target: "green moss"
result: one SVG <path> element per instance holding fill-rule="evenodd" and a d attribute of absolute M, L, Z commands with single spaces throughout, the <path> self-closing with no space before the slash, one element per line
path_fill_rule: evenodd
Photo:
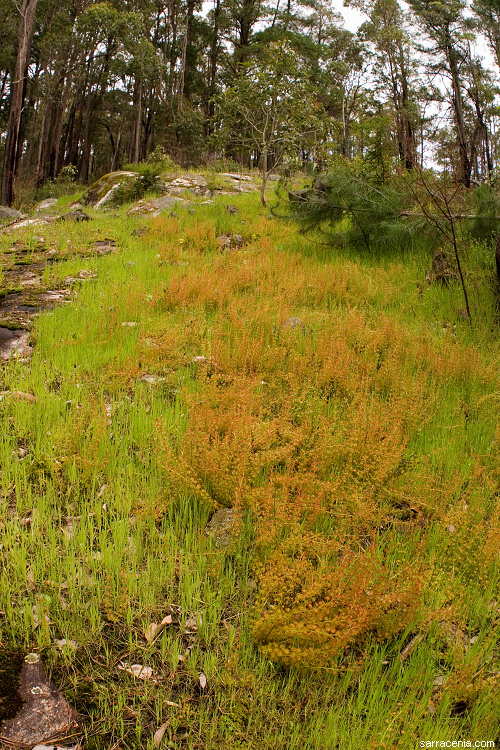
<path fill-rule="evenodd" d="M 0 315 L 0 327 L 6 329 L 13 331 L 22 330 L 27 330 L 27 325 L 26 320 L 22 323 L 12 317 L 2 318 Z"/>
<path fill-rule="evenodd" d="M 86 205 L 96 205 L 114 188 L 122 184 L 128 184 L 136 179 L 136 174 L 124 171 L 119 171 L 106 174 L 91 185 L 87 192 L 81 197 L 80 201 Z"/>

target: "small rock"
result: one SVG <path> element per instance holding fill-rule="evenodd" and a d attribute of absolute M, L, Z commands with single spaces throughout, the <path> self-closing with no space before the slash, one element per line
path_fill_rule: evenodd
<path fill-rule="evenodd" d="M 238 213 L 238 208 L 235 206 L 230 204 L 228 205 L 227 205 L 225 211 L 233 215 L 237 213 Z"/>
<path fill-rule="evenodd" d="M 41 278 L 33 273 L 26 273 L 24 277 L 21 280 L 21 287 L 32 286 L 36 286 L 41 284 Z"/>
<path fill-rule="evenodd" d="M 11 227 L 15 229 L 24 228 L 30 226 L 39 226 L 46 225 L 50 222 L 44 219 L 41 218 L 37 219 L 26 219 L 17 223 Z"/>
<path fill-rule="evenodd" d="M 53 304 L 67 300 L 70 295 L 69 290 L 65 289 L 61 289 L 57 290 L 50 290 L 45 292 L 38 297 L 39 301 L 48 305 L 53 305 Z"/>
<path fill-rule="evenodd" d="M 22 216 L 21 212 L 15 209 L 5 206 L 0 206 L 0 220 L 4 219 L 11 220 L 18 219 Z"/>
<path fill-rule="evenodd" d="M 127 211 L 127 215 L 144 215 L 149 214 L 154 216 L 171 208 L 178 202 L 182 201 L 182 198 L 172 195 L 164 195 L 149 201 L 141 200 L 139 201 Z"/>
<path fill-rule="evenodd" d="M 19 401 L 27 401 L 33 404 L 36 400 L 36 397 L 29 393 L 24 392 L 17 390 L 11 391 L 0 391 L 0 401 L 4 398 L 9 396 L 13 399 Z M 19 455 L 21 456 L 21 449 L 19 449 Z M 27 453 L 24 451 L 24 455 Z"/>
<path fill-rule="evenodd" d="M 221 173 L 220 176 L 223 177 L 240 182 L 241 181 L 247 182 L 251 182 L 253 177 L 246 175 L 231 173 Z"/>
<path fill-rule="evenodd" d="M 189 176 L 193 184 L 200 187 L 207 187 L 208 183 L 207 184 L 207 179 L 202 175 L 198 175 L 194 174 Z"/>
<path fill-rule="evenodd" d="M 226 234 L 224 235 L 219 235 L 217 238 L 217 242 L 221 250 L 226 250 L 230 251 L 235 249 L 240 248 L 245 244 L 245 240 L 241 235 L 237 234 Z"/>
<path fill-rule="evenodd" d="M 190 188 L 190 192 L 194 195 L 199 196 L 209 196 L 211 195 L 211 191 L 209 188 L 200 186 L 195 186 L 194 188 Z"/>
<path fill-rule="evenodd" d="M 169 196 L 175 197 L 179 197 L 183 195 L 184 194 L 186 189 L 181 187 L 168 187 L 167 191 Z"/>
<path fill-rule="evenodd" d="M 281 323 L 281 328 L 285 330 L 288 329 L 300 329 L 305 332 L 305 326 L 301 319 L 295 316 L 292 316 Z"/>
<path fill-rule="evenodd" d="M 12 330 L 4 328 L 0 328 L 0 359 L 5 361 L 13 357 L 20 359 L 25 359 L 30 357 L 33 351 L 31 346 L 29 346 L 29 333 L 25 330 Z"/>
<path fill-rule="evenodd" d="M 95 241 L 94 245 L 94 249 L 98 255 L 106 255 L 110 253 L 112 249 L 116 247 L 116 242 L 111 239 L 101 240 Z"/>
<path fill-rule="evenodd" d="M 79 718 L 77 713 L 60 693 L 52 682 L 48 678 L 42 663 L 37 654 L 31 654 L 26 657 L 21 671 L 19 692 L 24 702 L 23 706 L 14 719 L 5 721 L 2 726 L 0 739 L 8 742 L 10 746 L 33 746 L 69 733 L 77 724 Z"/>
<path fill-rule="evenodd" d="M 193 181 L 189 179 L 183 178 L 178 178 L 171 181 L 170 186 L 174 187 L 183 188 L 188 188 L 193 187 Z"/>
<path fill-rule="evenodd" d="M 435 690 L 441 688 L 445 682 L 446 681 L 443 675 L 438 675 L 435 679 L 433 683 L 433 687 Z"/>
<path fill-rule="evenodd" d="M 218 547 L 227 547 L 232 540 L 234 536 L 236 517 L 235 509 L 224 507 L 215 511 L 205 529 L 205 534 L 214 538 Z"/>
<path fill-rule="evenodd" d="M 76 641 L 72 640 L 67 640 L 63 638 L 64 639 L 56 639 L 55 643 L 62 649 L 66 647 L 70 649 L 77 649 L 78 645 Z"/>
<path fill-rule="evenodd" d="M 146 382 L 149 384 L 153 385 L 160 382 L 164 382 L 167 378 L 159 376 L 152 374 L 143 374 L 141 378 L 141 381 Z"/>
<path fill-rule="evenodd" d="M 431 271 L 427 274 L 426 279 L 427 283 L 439 283 L 444 286 L 448 286 L 452 281 L 456 281 L 458 278 L 454 265 L 448 255 L 443 251 L 437 251 L 434 255 L 432 261 L 432 266 Z"/>
<path fill-rule="evenodd" d="M 59 217 L 58 221 L 74 221 L 78 222 L 91 220 L 91 217 L 82 210 L 78 209 L 76 210 L 67 212 Z"/>
<path fill-rule="evenodd" d="M 39 212 L 49 210 L 57 205 L 59 199 L 55 198 L 48 198 L 43 200 L 36 204 L 34 208 L 34 212 Z"/>
<path fill-rule="evenodd" d="M 125 187 L 133 183 L 137 178 L 137 174 L 130 171 L 116 171 L 103 176 L 94 183 L 81 198 L 80 201 L 85 205 L 93 205 L 97 210 L 108 204 L 114 204 L 118 188 L 123 185 Z"/>

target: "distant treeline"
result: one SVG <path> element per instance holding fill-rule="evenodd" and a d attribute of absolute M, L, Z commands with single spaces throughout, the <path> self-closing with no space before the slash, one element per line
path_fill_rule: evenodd
<path fill-rule="evenodd" d="M 327 0 L 277 1 L 268 4 L 259 0 L 214 0 L 211 8 L 197 0 L 116 0 L 94 3 L 82 0 L 5 0 L 0 18 L 0 158 L 3 165 L 1 203 L 13 203 L 19 183 L 38 187 L 62 174 L 86 182 L 89 178 L 147 158 L 155 150 L 184 166 L 224 160 L 226 165 L 256 166 L 264 155 L 254 134 L 266 128 L 271 137 L 262 140 L 266 161 L 322 169 L 341 157 L 358 161 L 380 182 L 397 166 L 410 170 L 430 157 L 466 186 L 489 177 L 497 159 L 498 91 L 498 66 L 500 62 L 500 5 L 494 0 L 450 0 L 444 4 L 427 0 L 411 0 L 404 10 L 396 0 L 349 0 L 367 18 L 356 34 L 347 31 Z M 313 104 L 314 140 L 287 142 L 269 111 L 285 97 L 298 105 L 304 101 L 304 86 Z M 296 60 L 295 70 L 275 73 L 281 83 L 275 95 L 266 81 L 260 86 L 259 60 L 286 49 L 285 61 Z M 228 103 L 228 94 L 237 92 L 251 69 L 252 87 L 243 89 L 260 121 L 238 118 Z M 475 54 L 477 34 L 489 51 L 489 67 Z M 307 131 L 303 118 L 297 125 Z"/>

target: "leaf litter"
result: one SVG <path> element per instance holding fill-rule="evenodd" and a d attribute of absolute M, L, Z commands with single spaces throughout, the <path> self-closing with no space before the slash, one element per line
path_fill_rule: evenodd
<path fill-rule="evenodd" d="M 166 625 L 172 624 L 172 615 L 168 615 L 158 624 L 153 622 L 148 626 L 144 630 L 144 634 L 145 638 L 148 643 L 152 644 L 162 631 Z"/>
<path fill-rule="evenodd" d="M 117 665 L 117 669 L 128 673 L 141 680 L 151 680 L 155 682 L 159 682 L 159 677 L 154 672 L 152 668 L 146 665 L 140 664 L 130 664 L 125 661 L 120 661 Z"/>

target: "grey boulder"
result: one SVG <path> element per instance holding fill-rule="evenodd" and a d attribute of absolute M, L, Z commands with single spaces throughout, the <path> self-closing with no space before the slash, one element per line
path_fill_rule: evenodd
<path fill-rule="evenodd" d="M 5 206 L 0 206 L 0 220 L 5 219 L 13 220 L 18 219 L 22 216 L 21 212 L 15 209 Z"/>

